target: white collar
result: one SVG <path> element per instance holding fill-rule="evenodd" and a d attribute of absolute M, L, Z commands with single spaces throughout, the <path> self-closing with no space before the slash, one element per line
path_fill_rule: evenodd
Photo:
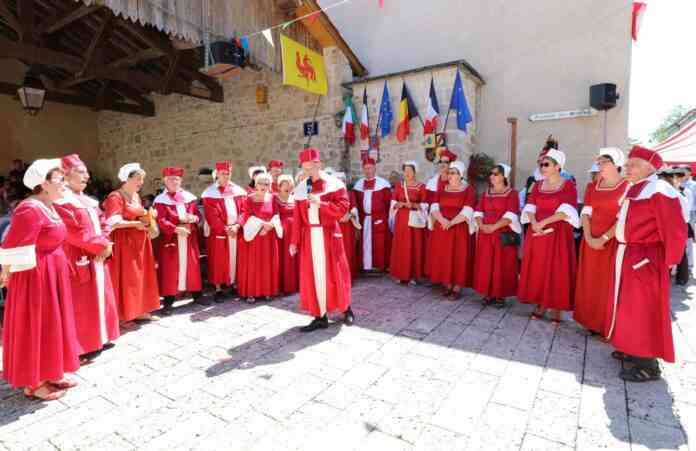
<path fill-rule="evenodd" d="M 219 199 L 224 198 L 218 188 L 220 186 L 216 183 L 208 186 L 206 190 L 202 193 L 201 198 L 210 198 Z M 246 196 L 247 194 L 246 190 L 235 184 L 229 181 L 228 186 L 231 186 L 231 197 Z"/>
<path fill-rule="evenodd" d="M 391 189 L 390 183 L 385 179 L 381 177 L 377 176 L 374 180 L 375 180 L 375 186 L 372 191 L 378 191 L 384 189 Z M 364 184 L 367 179 L 363 177 L 357 181 L 353 189 L 361 192 L 365 191 Z"/>
<path fill-rule="evenodd" d="M 319 176 L 325 183 L 325 188 L 321 195 L 338 191 L 341 189 L 345 189 L 345 185 L 338 178 L 334 177 L 323 171 L 320 171 Z M 307 198 L 307 179 L 305 179 L 296 186 L 292 193 L 295 201 L 306 200 Z"/>
<path fill-rule="evenodd" d="M 155 198 L 154 203 L 158 203 L 168 205 L 177 205 L 177 203 L 172 200 L 170 196 L 167 195 L 167 191 L 166 189 Z M 183 203 L 186 204 L 196 200 L 198 198 L 190 192 L 183 190 L 179 191 L 183 196 Z"/>

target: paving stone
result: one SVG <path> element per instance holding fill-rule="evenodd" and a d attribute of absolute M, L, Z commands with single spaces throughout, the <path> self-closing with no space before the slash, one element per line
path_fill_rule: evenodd
<path fill-rule="evenodd" d="M 665 426 L 655 423 L 629 417 L 629 426 L 631 434 L 631 450 L 688 450 L 687 441 L 682 429 Z"/>
<path fill-rule="evenodd" d="M 520 451 L 570 451 L 574 448 L 564 444 L 531 434 L 527 433 L 524 438 Z"/>

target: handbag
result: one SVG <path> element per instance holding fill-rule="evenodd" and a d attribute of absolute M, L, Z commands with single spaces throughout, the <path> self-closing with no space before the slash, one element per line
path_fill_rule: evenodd
<path fill-rule="evenodd" d="M 420 209 L 416 210 L 410 210 L 409 213 L 408 226 L 414 228 L 425 228 L 427 225 L 427 220 Z M 408 190 L 405 181 L 403 185 L 406 199 L 407 203 L 411 203 L 410 202 L 408 194 Z"/>
<path fill-rule="evenodd" d="M 506 232 L 501 232 L 500 235 L 501 244 L 504 246 L 518 246 L 521 244 L 521 240 L 520 235 L 514 232 L 510 231 Z"/>

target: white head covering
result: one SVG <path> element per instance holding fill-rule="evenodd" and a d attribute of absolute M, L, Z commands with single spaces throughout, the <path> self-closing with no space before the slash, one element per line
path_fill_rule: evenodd
<path fill-rule="evenodd" d="M 588 171 L 588 173 L 597 173 L 601 170 L 600 169 L 597 163 L 595 163 L 597 162 L 593 163 L 591 167 Z"/>
<path fill-rule="evenodd" d="M 550 149 L 544 157 L 545 158 L 550 158 L 557 162 L 561 167 L 562 170 L 565 167 L 566 157 L 565 153 L 559 150 L 555 149 Z"/>
<path fill-rule="evenodd" d="M 266 172 L 262 172 L 264 173 L 257 174 L 253 181 L 258 184 L 261 180 L 265 180 L 268 184 L 272 184 L 272 178 L 270 174 Z"/>
<path fill-rule="evenodd" d="M 283 174 L 278 177 L 277 182 L 278 186 L 279 186 L 284 182 L 289 182 L 291 186 L 294 186 L 294 179 L 291 175 L 285 174 Z"/>
<path fill-rule="evenodd" d="M 347 176 L 345 172 L 334 172 L 332 175 L 340 180 L 345 183 Z"/>
<path fill-rule="evenodd" d="M 452 169 L 456 169 L 462 177 L 466 177 L 467 166 L 462 162 L 458 160 L 452 162 L 449 167 Z"/>
<path fill-rule="evenodd" d="M 142 169 L 139 163 L 127 163 L 120 168 L 118 172 L 118 179 L 123 182 L 127 181 L 130 174 L 136 171 L 142 170 Z"/>
<path fill-rule="evenodd" d="M 51 170 L 56 168 L 61 169 L 61 159 L 38 159 L 31 164 L 26 171 L 23 178 L 23 182 L 26 187 L 32 190 L 45 181 L 48 174 Z"/>
<path fill-rule="evenodd" d="M 265 166 L 253 166 L 248 169 L 249 178 L 251 179 L 254 177 L 254 173 L 258 171 L 263 171 L 263 173 L 267 173 Z"/>
<path fill-rule="evenodd" d="M 337 173 L 332 167 L 328 167 L 324 169 L 324 172 L 330 175 L 336 176 L 336 172 Z"/>
<path fill-rule="evenodd" d="M 409 166 L 413 167 L 416 173 L 418 172 L 418 165 L 416 161 L 411 160 L 409 161 L 405 161 L 402 165 L 402 167 Z"/>
<path fill-rule="evenodd" d="M 616 166 L 621 167 L 625 164 L 625 154 L 621 149 L 613 147 L 607 148 L 601 148 L 598 154 L 598 157 L 607 156 L 611 158 Z"/>
<path fill-rule="evenodd" d="M 509 165 L 501 163 L 499 163 L 498 166 L 500 166 L 503 170 L 503 174 L 505 178 L 509 178 L 511 173 L 511 168 Z"/>

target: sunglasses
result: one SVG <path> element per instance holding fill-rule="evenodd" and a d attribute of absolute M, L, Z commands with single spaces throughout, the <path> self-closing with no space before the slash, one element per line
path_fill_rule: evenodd
<path fill-rule="evenodd" d="M 490 174 L 490 176 L 498 176 L 502 175 L 501 173 L 494 171 L 493 170 Z"/>
<path fill-rule="evenodd" d="M 542 168 L 550 167 L 553 165 L 549 162 L 541 162 L 543 163 L 539 163 L 539 167 Z"/>

